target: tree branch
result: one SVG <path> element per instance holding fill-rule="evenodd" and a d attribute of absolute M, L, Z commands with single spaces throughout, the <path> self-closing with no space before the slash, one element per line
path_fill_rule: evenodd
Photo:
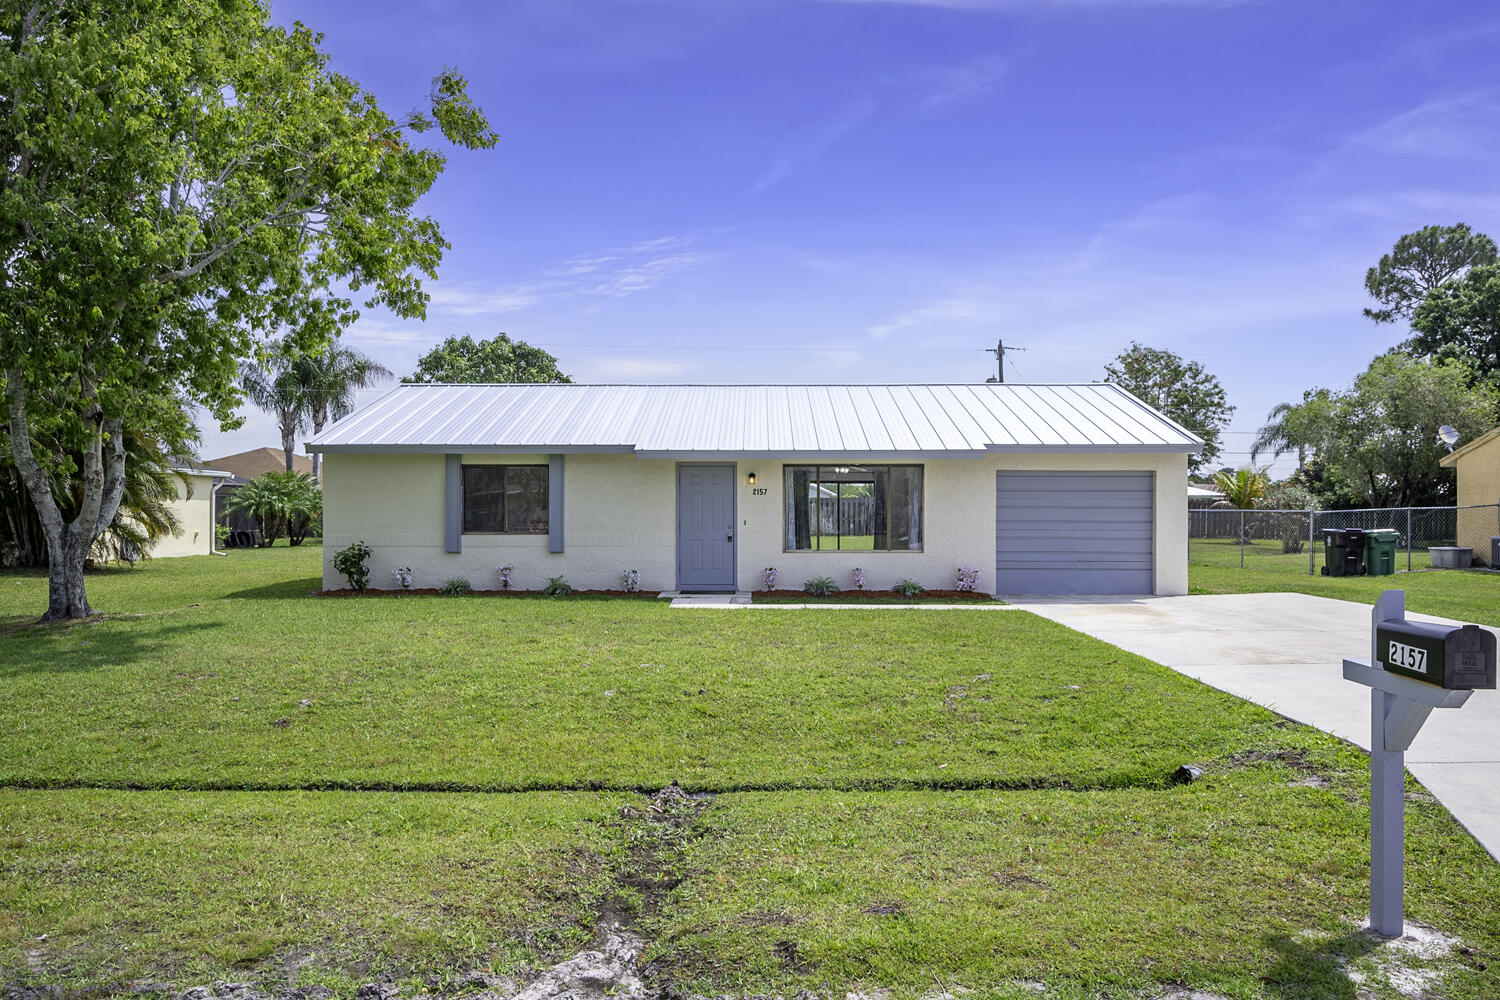
<path fill-rule="evenodd" d="M 126 481 L 126 463 L 125 444 L 122 421 L 117 418 L 104 421 L 103 430 L 109 437 L 109 461 L 106 468 L 98 519 L 90 538 L 91 543 L 101 535 L 113 521 L 122 499 Z"/>
<path fill-rule="evenodd" d="M 31 497 L 44 531 L 54 539 L 61 539 L 64 523 L 52 491 L 50 479 L 33 454 L 26 411 L 27 396 L 22 373 L 17 368 L 6 371 L 5 391 L 8 407 L 8 420 L 12 456 Z"/>

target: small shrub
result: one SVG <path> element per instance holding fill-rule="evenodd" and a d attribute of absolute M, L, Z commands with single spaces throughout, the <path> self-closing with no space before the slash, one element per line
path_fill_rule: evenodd
<path fill-rule="evenodd" d="M 573 593 L 573 589 L 563 576 L 552 577 L 547 586 L 542 589 L 541 594 L 548 597 L 567 597 Z"/>
<path fill-rule="evenodd" d="M 977 568 L 961 567 L 957 570 L 955 588 L 959 592 L 972 592 L 976 590 L 981 571 Z"/>
<path fill-rule="evenodd" d="M 779 570 L 773 567 L 768 567 L 762 570 L 762 579 L 763 589 L 768 591 L 773 590 L 780 574 Z"/>
<path fill-rule="evenodd" d="M 894 585 L 892 589 L 896 592 L 909 599 L 914 598 L 924 593 L 926 588 L 922 585 L 913 580 L 906 578 Z"/>
<path fill-rule="evenodd" d="M 621 573 L 622 584 L 624 591 L 628 593 L 634 593 L 639 591 L 640 587 L 640 575 L 638 570 L 634 569 L 627 569 Z"/>
<path fill-rule="evenodd" d="M 221 550 L 226 547 L 231 533 L 229 527 L 223 524 L 217 524 L 214 529 L 215 543 L 215 548 Z"/>
<path fill-rule="evenodd" d="M 806 581 L 804 585 L 804 591 L 811 596 L 824 597 L 839 592 L 840 588 L 829 577 L 818 577 Z"/>
<path fill-rule="evenodd" d="M 444 596 L 467 596 L 473 591 L 470 581 L 463 577 L 453 577 L 445 581 L 439 589 L 439 593 Z"/>
<path fill-rule="evenodd" d="M 863 590 L 865 585 L 865 571 L 861 568 L 857 567 L 852 570 L 851 575 L 852 582 L 856 590 Z"/>
<path fill-rule="evenodd" d="M 410 566 L 396 568 L 392 572 L 392 576 L 399 587 L 403 590 L 410 590 L 413 580 L 413 573 Z"/>
<path fill-rule="evenodd" d="M 497 573 L 502 590 L 509 590 L 512 586 L 512 579 L 513 567 L 510 565 L 505 565 L 497 568 Z"/>
<path fill-rule="evenodd" d="M 339 551 L 335 555 L 333 563 L 335 570 L 345 576 L 351 588 L 361 593 L 365 592 L 368 586 L 369 576 L 368 562 L 372 554 L 372 548 L 361 540 Z"/>

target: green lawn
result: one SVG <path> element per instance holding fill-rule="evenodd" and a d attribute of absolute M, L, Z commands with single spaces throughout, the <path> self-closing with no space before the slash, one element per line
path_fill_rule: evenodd
<path fill-rule="evenodd" d="M 1425 551 L 1413 553 L 1413 572 L 1405 572 L 1406 553 L 1398 553 L 1398 572 L 1392 576 L 1328 577 L 1307 574 L 1307 554 L 1281 555 L 1279 543 L 1260 542 L 1247 548 L 1245 569 L 1238 568 L 1239 545 L 1231 541 L 1195 539 L 1192 543 L 1188 590 L 1195 594 L 1282 592 L 1297 592 L 1371 604 L 1386 589 L 1404 589 L 1409 610 L 1500 627 L 1500 574 L 1478 571 L 1430 570 Z"/>
<path fill-rule="evenodd" d="M 337 990 L 388 977 L 419 993 L 426 981 L 481 968 L 513 974 L 562 958 L 586 941 L 603 901 L 635 910 L 661 980 L 706 993 L 891 988 L 902 998 L 957 984 L 990 996 L 1030 995 L 1021 980 L 1045 981 L 1051 997 L 1125 996 L 1173 983 L 1216 989 L 1232 998 L 1353 998 L 1337 962 L 1352 961 L 1380 997 L 1382 976 L 1360 934 L 1367 852 L 1364 757 L 1344 744 L 1021 611 L 680 613 L 658 602 L 459 598 L 318 599 L 316 546 L 157 562 L 90 575 L 90 600 L 112 617 L 66 628 L 25 625 L 43 606 L 44 580 L 33 573 L 0 577 L 0 853 L 0 981 L 108 992 L 145 978 L 184 987 L 216 979 L 332 984 Z M 1500 994 L 1500 870 L 1431 798 L 1412 785 L 1408 904 L 1413 916 L 1463 938 L 1470 951 L 1440 962 L 1444 998 L 1478 1000 Z M 681 827 L 657 824 L 620 809 L 672 780 L 718 795 Z M 1205 781 L 1172 786 L 1170 772 L 1187 760 L 1207 768 Z"/>

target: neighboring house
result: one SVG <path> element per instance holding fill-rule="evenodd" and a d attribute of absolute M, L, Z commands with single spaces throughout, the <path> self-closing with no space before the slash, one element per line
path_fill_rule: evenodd
<path fill-rule="evenodd" d="M 1486 505 L 1500 505 L 1500 426 L 1441 458 L 1441 466 L 1456 469 L 1457 481 L 1456 504 L 1459 508 Z M 1500 516 L 1486 511 L 1482 516 L 1472 516 L 1479 512 L 1461 512 L 1458 517 L 1457 545 L 1471 548 L 1478 560 L 1487 565 L 1490 561 L 1492 536 L 1500 535 Z"/>
<path fill-rule="evenodd" d="M 180 523 L 180 528 L 176 535 L 157 539 L 147 551 L 152 558 L 164 558 L 211 554 L 214 550 L 214 528 L 217 512 L 216 486 L 230 477 L 228 473 L 212 469 L 180 467 L 172 469 L 177 498 L 171 505 Z"/>
<path fill-rule="evenodd" d="M 1207 508 L 1216 502 L 1224 499 L 1224 494 L 1211 488 L 1190 483 L 1187 487 L 1186 500 L 1189 509 Z"/>
<path fill-rule="evenodd" d="M 205 461 L 204 466 L 229 473 L 231 478 L 220 484 L 218 491 L 219 522 L 233 531 L 244 530 L 256 530 L 258 526 L 253 516 L 244 512 L 230 512 L 227 508 L 230 500 L 236 490 L 250 481 L 268 473 L 286 471 L 285 452 L 280 448 L 264 447 Z M 307 456 L 293 455 L 293 471 L 312 474 L 314 465 Z"/>
<path fill-rule="evenodd" d="M 306 449 L 324 454 L 324 583 L 329 589 L 347 585 L 331 565 L 335 552 L 359 539 L 372 546 L 371 581 L 391 588 L 391 569 L 410 565 L 420 588 L 462 575 L 477 589 L 497 588 L 497 567 L 509 565 L 517 589 L 538 589 L 558 575 L 579 589 L 617 589 L 623 570 L 638 569 L 642 590 L 753 590 L 766 566 L 779 568 L 783 588 L 825 575 L 847 588 L 853 567 L 863 568 L 869 588 L 884 589 L 907 577 L 931 588 L 951 589 L 959 566 L 980 568 L 980 589 L 996 593 L 1185 593 L 1187 455 L 1201 449 L 1201 440 L 1115 385 L 840 385 L 806 386 L 401 385 L 311 440 Z"/>

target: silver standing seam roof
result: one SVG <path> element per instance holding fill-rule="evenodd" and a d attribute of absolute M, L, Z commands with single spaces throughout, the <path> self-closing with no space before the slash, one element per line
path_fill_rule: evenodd
<path fill-rule="evenodd" d="M 629 453 L 645 458 L 962 458 L 998 452 L 1198 452 L 1203 441 L 1114 384 L 690 385 L 592 385 L 564 384 L 402 384 L 308 441 L 308 452 L 450 452 Z"/>

